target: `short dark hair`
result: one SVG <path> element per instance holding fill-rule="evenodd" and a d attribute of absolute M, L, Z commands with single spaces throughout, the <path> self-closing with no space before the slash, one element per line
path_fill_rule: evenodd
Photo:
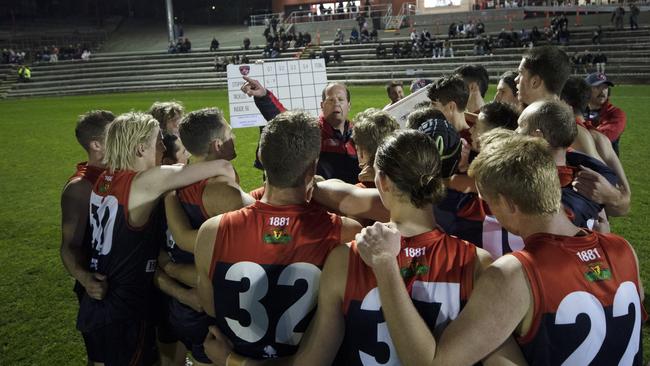
<path fill-rule="evenodd" d="M 185 147 L 192 155 L 199 156 L 207 155 L 209 151 L 209 144 L 217 138 L 223 139 L 225 128 L 227 124 L 222 111 L 217 108 L 204 108 L 189 113 L 183 118 L 179 125 L 179 134 L 182 142 Z"/>
<path fill-rule="evenodd" d="M 260 156 L 267 178 L 268 183 L 273 186 L 281 188 L 287 188 L 298 187 L 301 183 L 307 169 L 319 158 L 321 140 L 319 124 L 316 118 L 303 111 L 288 111 L 278 115 L 269 122 L 262 131 L 260 139 Z"/>
<path fill-rule="evenodd" d="M 582 114 L 586 111 L 591 95 L 591 86 L 582 77 L 576 76 L 570 76 L 560 94 L 561 99 L 569 105 L 573 110 L 574 114 Z"/>
<path fill-rule="evenodd" d="M 539 76 L 542 79 L 547 90 L 552 93 L 558 95 L 560 94 L 565 83 L 571 73 L 571 64 L 569 58 L 565 52 L 554 46 L 541 46 L 528 49 L 523 56 L 523 67 L 529 71 L 533 75 Z"/>
<path fill-rule="evenodd" d="M 431 101 L 437 101 L 444 105 L 452 101 L 456 103 L 458 109 L 462 111 L 466 108 L 469 97 L 469 92 L 465 81 L 460 77 L 456 75 L 448 75 L 436 80 L 429 88 L 427 94 Z"/>
<path fill-rule="evenodd" d="M 168 161 L 176 163 L 176 156 L 177 150 L 176 141 L 179 137 L 173 133 L 163 132 L 163 143 L 165 147 L 162 158 L 163 160 L 168 159 Z"/>
<path fill-rule="evenodd" d="M 485 67 L 481 65 L 475 64 L 470 65 L 466 65 L 460 66 L 454 70 L 454 73 L 462 77 L 466 83 L 476 82 L 478 84 L 481 96 L 484 97 L 488 89 L 489 83 L 489 75 Z"/>
<path fill-rule="evenodd" d="M 577 125 L 571 109 L 563 102 L 555 100 L 545 100 L 536 102 L 528 106 L 522 113 L 520 117 L 525 123 L 525 134 L 529 134 L 536 130 L 540 130 L 544 136 L 544 138 L 552 148 L 568 148 L 574 141 L 578 133 Z"/>
<path fill-rule="evenodd" d="M 116 118 L 112 112 L 104 110 L 92 110 L 80 116 L 75 127 L 75 135 L 80 145 L 87 151 L 90 149 L 90 141 L 100 141 L 103 145 L 107 126 Z"/>
<path fill-rule="evenodd" d="M 421 108 L 417 109 L 410 113 L 407 117 L 406 127 L 410 129 L 417 129 L 425 122 L 433 119 L 446 120 L 446 119 L 443 113 L 437 109 L 430 107 L 425 108 Z"/>
<path fill-rule="evenodd" d="M 389 93 L 392 88 L 399 86 L 399 87 L 403 87 L 403 83 L 400 81 L 391 80 L 386 86 L 386 92 Z"/>
<path fill-rule="evenodd" d="M 331 87 L 338 85 L 342 86 L 345 88 L 347 100 L 349 104 L 350 100 L 350 92 L 346 84 L 339 82 L 329 82 L 322 91 L 322 101 L 324 101 L 326 97 L 326 90 Z"/>
<path fill-rule="evenodd" d="M 516 95 L 518 91 L 517 84 L 515 81 L 518 75 L 518 72 L 514 71 L 505 71 L 500 77 L 500 81 L 502 81 L 507 85 L 509 86 L 512 91 L 514 95 Z"/>
<path fill-rule="evenodd" d="M 493 128 L 497 128 L 499 127 L 511 130 L 516 130 L 518 126 L 518 122 L 519 113 L 510 105 L 506 103 L 496 102 L 491 102 L 484 105 L 480 108 L 480 113 L 485 114 L 485 121 Z"/>
<path fill-rule="evenodd" d="M 438 149 L 434 140 L 420 131 L 412 130 L 399 130 L 384 140 L 377 150 L 375 161 L 380 173 L 385 174 L 403 194 L 407 196 L 412 204 L 416 207 L 421 208 L 427 204 L 434 204 L 440 201 L 444 196 L 445 190 L 440 173 L 441 165 Z"/>

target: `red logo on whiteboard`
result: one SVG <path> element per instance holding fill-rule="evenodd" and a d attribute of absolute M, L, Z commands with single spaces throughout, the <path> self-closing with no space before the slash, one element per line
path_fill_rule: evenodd
<path fill-rule="evenodd" d="M 250 66 L 246 65 L 244 66 L 240 66 L 239 69 L 240 72 L 243 76 L 247 76 L 249 74 L 250 70 Z"/>

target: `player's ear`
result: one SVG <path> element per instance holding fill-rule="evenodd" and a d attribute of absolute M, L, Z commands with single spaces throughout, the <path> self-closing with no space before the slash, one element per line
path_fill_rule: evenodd
<path fill-rule="evenodd" d="M 209 152 L 213 152 L 218 154 L 221 151 L 223 143 L 221 139 L 217 138 L 211 142 L 210 141 Z"/>
<path fill-rule="evenodd" d="M 375 172 L 378 176 L 378 187 L 381 191 L 386 192 L 391 192 L 393 188 L 393 186 L 392 182 L 388 176 L 381 171 Z"/>
<path fill-rule="evenodd" d="M 141 157 L 143 156 L 145 151 L 146 151 L 146 145 L 141 143 L 137 145 L 136 150 L 136 155 L 137 157 Z"/>
<path fill-rule="evenodd" d="M 538 137 L 544 139 L 544 135 L 542 131 L 539 129 L 534 129 L 536 130 L 532 131 L 531 136 L 536 137 Z"/>
<path fill-rule="evenodd" d="M 103 147 L 102 143 L 96 140 L 92 140 L 89 144 L 89 150 L 97 152 L 100 152 L 104 150 Z"/>

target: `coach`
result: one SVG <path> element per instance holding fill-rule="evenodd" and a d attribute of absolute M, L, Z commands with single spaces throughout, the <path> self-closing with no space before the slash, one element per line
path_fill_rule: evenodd
<path fill-rule="evenodd" d="M 317 170 L 317 174 L 322 176 L 326 179 L 336 178 L 352 184 L 357 183 L 360 170 L 356 151 L 351 138 L 353 125 L 348 119 L 350 108 L 350 94 L 345 84 L 339 83 L 329 83 L 322 92 L 322 98 L 321 105 L 322 113 L 319 117 L 319 124 L 321 132 L 321 146 Z M 257 81 L 248 77 L 244 77 L 247 83 L 242 86 L 242 91 L 248 95 L 253 96 L 256 105 L 266 120 L 270 120 L 286 109 L 275 96 Z"/>
<path fill-rule="evenodd" d="M 619 141 L 626 125 L 626 115 L 624 111 L 619 108 L 612 105 L 609 99 L 610 95 L 610 87 L 615 86 L 612 82 L 608 80 L 605 74 L 601 73 L 592 73 L 586 77 L 586 81 L 591 87 L 591 97 L 588 105 L 589 109 L 584 118 L 593 124 L 597 130 L 607 136 L 612 143 L 612 146 L 618 156 L 619 153 Z"/>

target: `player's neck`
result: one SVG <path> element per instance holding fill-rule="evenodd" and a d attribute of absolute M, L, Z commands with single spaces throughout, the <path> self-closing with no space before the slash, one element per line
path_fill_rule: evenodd
<path fill-rule="evenodd" d="M 552 153 L 556 166 L 566 166 L 566 156 L 567 150 L 563 148 L 559 148 L 557 149 L 553 149 Z"/>
<path fill-rule="evenodd" d="M 464 111 L 462 111 L 458 113 L 454 113 L 452 118 L 450 122 L 456 130 L 459 133 L 464 130 L 469 129 L 469 126 L 466 121 Z"/>
<path fill-rule="evenodd" d="M 264 203 L 274 206 L 301 205 L 304 204 L 308 201 L 305 187 L 287 188 L 280 188 L 272 186 L 267 182 L 265 185 L 265 191 L 261 201 Z"/>
<path fill-rule="evenodd" d="M 519 229 L 517 234 L 524 239 L 534 234 L 540 233 L 544 233 L 563 236 L 574 236 L 580 229 L 573 224 L 568 218 L 565 212 L 562 209 L 560 212 L 548 215 L 520 215 L 517 221 L 518 221 Z"/>
<path fill-rule="evenodd" d="M 411 204 L 399 202 L 395 202 L 390 209 L 390 221 L 394 223 L 403 237 L 410 237 L 431 231 L 437 226 L 433 213 L 432 207 L 428 204 L 421 208 L 417 208 Z"/>
<path fill-rule="evenodd" d="M 547 90 L 543 88 L 542 89 L 538 91 L 538 94 L 530 104 L 534 102 L 541 101 L 550 101 L 559 100 L 559 96 L 556 94 L 552 93 Z"/>
<path fill-rule="evenodd" d="M 107 167 L 103 163 L 103 156 L 99 155 L 100 154 L 95 154 L 91 152 L 91 153 L 88 154 L 87 163 L 88 166 L 96 167 L 100 168 L 104 168 Z"/>

